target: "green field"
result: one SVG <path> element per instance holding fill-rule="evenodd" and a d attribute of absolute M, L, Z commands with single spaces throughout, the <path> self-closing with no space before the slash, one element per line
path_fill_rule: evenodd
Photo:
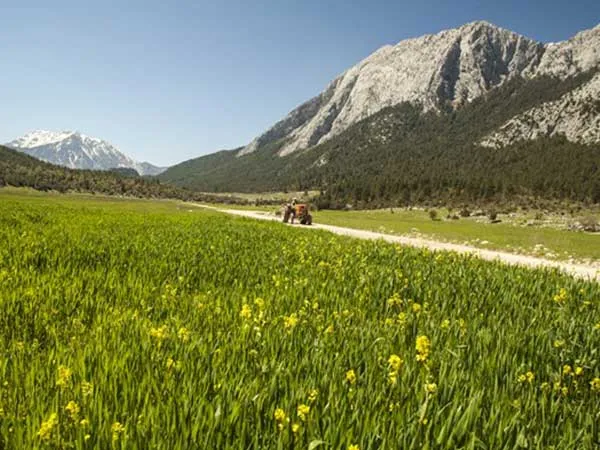
<path fill-rule="evenodd" d="M 431 220 L 427 211 L 416 209 L 411 210 L 397 208 L 392 214 L 389 209 L 383 210 L 346 211 L 324 210 L 313 212 L 315 223 L 326 224 L 391 234 L 415 236 L 427 239 L 465 244 L 475 247 L 497 250 L 514 253 L 529 254 L 551 259 L 600 262 L 600 234 L 570 231 L 564 228 L 564 223 L 572 219 L 567 219 L 560 215 L 549 215 L 543 220 L 535 220 L 536 211 L 520 214 L 515 218 L 500 215 L 504 222 L 493 224 L 486 218 L 462 218 L 458 220 Z M 277 208 L 265 206 L 216 205 L 224 209 L 244 209 L 274 212 Z M 595 215 L 600 222 L 600 214 L 595 210 L 590 210 L 586 215 Z M 447 211 L 442 209 L 438 211 L 440 218 L 447 216 Z M 523 226 L 526 221 L 532 222 L 534 226 Z"/>
<path fill-rule="evenodd" d="M 0 449 L 69 448 L 185 449 L 189 448 L 358 449 L 592 449 L 600 446 L 600 286 L 548 271 L 530 271 L 448 253 L 439 254 L 377 242 L 353 240 L 322 232 L 242 219 L 168 202 L 118 200 L 88 196 L 28 195 L 21 192 L 0 192 Z"/>

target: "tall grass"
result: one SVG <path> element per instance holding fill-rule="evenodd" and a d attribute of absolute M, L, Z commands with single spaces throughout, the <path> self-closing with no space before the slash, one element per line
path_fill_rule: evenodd
<path fill-rule="evenodd" d="M 131 449 L 244 448 L 288 448 L 433 449 L 597 448 L 599 441 L 600 389 L 598 353 L 600 346 L 600 287 L 547 271 L 530 271 L 445 253 L 439 254 L 374 242 L 361 242 L 328 234 L 200 212 L 148 211 L 107 203 L 89 208 L 83 200 L 4 200 L 0 204 L 0 448 L 124 448 Z"/>

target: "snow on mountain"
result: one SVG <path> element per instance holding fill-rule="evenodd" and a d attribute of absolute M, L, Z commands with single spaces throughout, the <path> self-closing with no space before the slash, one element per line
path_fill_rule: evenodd
<path fill-rule="evenodd" d="M 114 168 L 133 168 L 141 175 L 157 175 L 166 169 L 144 162 L 138 162 L 122 153 L 110 143 L 97 138 L 87 136 L 78 132 L 67 131 L 57 132 L 41 130 L 36 130 L 5 145 L 9 147 L 18 150 L 42 160 L 55 164 L 76 169 L 106 170 Z"/>
<path fill-rule="evenodd" d="M 297 108 L 239 152 L 238 157 L 253 152 L 270 143 L 286 139 L 278 154 L 282 156 L 319 144 L 344 131 L 350 126 L 386 107 L 408 102 L 421 105 L 424 111 L 454 108 L 479 97 L 513 77 L 531 78 L 542 75 L 569 77 L 598 66 L 600 62 L 600 25 L 593 29 L 580 33 L 569 41 L 546 45 L 482 21 L 434 34 L 403 41 L 394 46 L 385 46 L 334 80 L 322 93 Z"/>

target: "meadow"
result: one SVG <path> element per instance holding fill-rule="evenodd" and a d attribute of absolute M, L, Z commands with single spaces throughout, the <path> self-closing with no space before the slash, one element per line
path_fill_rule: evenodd
<path fill-rule="evenodd" d="M 531 271 L 449 253 L 438 253 L 340 237 L 328 233 L 232 217 L 171 202 L 134 201 L 71 196 L 31 195 L 0 191 L 0 449 L 72 448 L 173 449 L 204 448 L 263 449 L 592 449 L 600 446 L 600 285 L 546 270 Z"/>

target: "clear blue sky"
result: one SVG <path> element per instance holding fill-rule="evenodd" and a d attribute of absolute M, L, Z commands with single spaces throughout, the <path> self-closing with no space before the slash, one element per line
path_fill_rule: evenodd
<path fill-rule="evenodd" d="M 0 9 L 0 102 L 0 142 L 9 141 L 33 129 L 76 130 L 108 140 L 136 159 L 167 165 L 225 148 L 234 148 L 250 141 L 296 106 L 320 92 L 330 80 L 383 45 L 482 19 L 545 42 L 565 40 L 580 30 L 593 27 L 600 22 L 600 0 L 541 1 L 511 0 L 400 1 L 359 0 L 185 1 L 25 1 L 4 2 Z"/>

